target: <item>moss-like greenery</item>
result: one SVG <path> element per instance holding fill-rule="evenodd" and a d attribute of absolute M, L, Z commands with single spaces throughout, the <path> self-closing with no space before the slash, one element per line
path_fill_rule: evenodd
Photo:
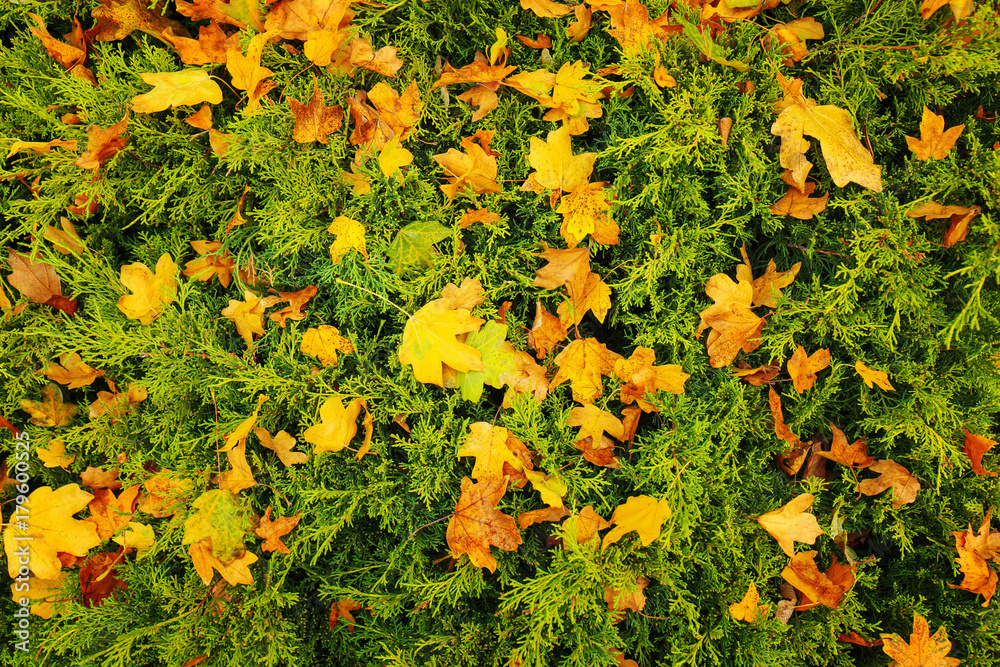
<path fill-rule="evenodd" d="M 198 105 L 142 115 L 129 111 L 133 97 L 150 90 L 138 74 L 186 69 L 171 46 L 139 30 L 119 41 L 89 41 L 88 62 L 96 87 L 63 69 L 29 31 L 33 11 L 59 40 L 75 15 L 89 29 L 97 0 L 7 3 L 0 8 L 0 150 L 18 141 L 77 140 L 80 149 L 14 153 L 0 167 L 1 276 L 8 276 L 7 248 L 52 265 L 76 314 L 36 303 L 4 311 L 0 325 L 0 413 L 31 437 L 31 487 L 77 484 L 87 466 L 117 467 L 125 488 L 166 467 L 191 485 L 190 497 L 174 517 L 134 516 L 154 529 L 155 546 L 115 567 L 128 588 L 88 608 L 73 567 L 51 620 L 32 617 L 29 653 L 4 642 L 4 664 L 104 666 L 183 665 L 202 655 L 204 667 L 267 665 L 595 666 L 616 664 L 613 649 L 642 665 L 887 665 L 882 649 L 837 642 L 845 634 L 910 633 L 915 612 L 948 631 L 962 665 L 1000 665 L 1000 611 L 963 589 L 952 532 L 979 526 L 987 510 L 1000 507 L 997 477 L 974 474 L 963 451 L 964 431 L 997 440 L 1000 405 L 1000 149 L 1000 19 L 992 3 L 977 1 L 973 14 L 957 22 L 947 5 L 923 21 L 916 0 L 794 0 L 740 21 L 702 26 L 724 57 L 707 59 L 689 34 L 673 29 L 635 49 L 623 49 L 597 2 L 590 33 L 576 43 L 566 34 L 573 17 L 542 18 L 506 0 L 407 0 L 387 5 L 357 3 L 351 25 L 378 47 L 394 45 L 405 63 L 395 77 L 312 66 L 296 39 L 266 44 L 262 60 L 276 86 L 252 114 L 223 64 L 199 66 L 221 82 L 225 99 L 210 108 L 215 130 L 234 136 L 225 155 L 213 153 L 208 134 L 185 123 Z M 544 248 L 566 248 L 548 193 L 527 192 L 529 142 L 559 127 L 532 98 L 501 85 L 497 109 L 473 123 L 474 108 L 456 99 L 470 84 L 433 88 L 445 63 L 461 68 L 496 41 L 498 27 L 511 36 L 508 63 L 525 72 L 583 61 L 591 75 L 606 67 L 600 117 L 572 141 L 573 153 L 598 153 L 591 182 L 607 182 L 621 234 L 618 245 L 589 244 L 591 267 L 612 288 L 612 307 L 602 323 L 590 314 L 570 336 L 593 337 L 627 358 L 640 345 L 690 374 L 683 394 L 658 393 L 616 469 L 594 466 L 575 449 L 570 383 L 557 386 L 542 403 L 522 395 L 503 408 L 504 390 L 487 387 L 479 402 L 464 401 L 459 391 L 420 383 L 398 357 L 406 315 L 433 300 L 447 284 L 479 279 L 487 300 L 472 315 L 493 320 L 505 301 L 510 344 L 525 351 L 538 299 L 553 313 L 564 297 L 533 285 Z M 834 423 L 852 440 L 867 437 L 869 455 L 905 465 L 922 484 L 915 501 L 893 510 L 891 494 L 860 496 L 856 483 L 874 474 L 830 464 L 830 480 L 783 473 L 773 462 L 788 446 L 776 436 L 766 386 L 753 386 L 709 362 L 704 336 L 695 338 L 710 276 L 734 273 L 743 245 L 758 276 L 772 258 L 780 271 L 802 263 L 764 327 L 761 347 L 738 358 L 753 366 L 785 362 L 797 348 L 830 350 L 832 361 L 812 389 L 797 394 L 784 372 L 775 382 L 792 432 L 829 441 Z M 569 512 L 589 506 L 606 518 L 631 495 L 667 500 L 673 512 L 656 540 L 644 548 L 634 532 L 605 549 L 559 545 L 561 525 L 545 521 L 523 530 L 517 551 L 494 550 L 496 573 L 448 557 L 447 525 L 473 461 L 455 456 L 475 421 L 504 426 L 536 453 L 536 469 L 561 477 Z M 248 532 L 245 547 L 258 556 L 250 585 L 203 584 L 188 553 L 184 527 L 197 499 L 228 466 L 222 439 L 251 415 L 264 393 L 256 426 L 293 435 L 309 461 L 287 467 L 251 433 L 246 458 L 257 484 L 237 496 L 248 515 L 301 516 L 284 540 L 291 553 L 265 552 Z M 769 208 L 785 193 L 773 105 L 784 96 L 778 76 L 802 79 L 805 97 L 846 110 L 882 172 L 883 191 L 834 184 L 814 139 L 809 177 L 830 201 L 811 221 L 776 215 Z M 853 545 L 858 579 L 837 608 L 813 607 L 783 623 L 773 616 L 787 556 L 753 519 L 804 493 L 814 493 L 820 567 L 847 556 L 832 538 L 840 531 L 865 535 Z M 347 98 L 381 82 L 400 92 L 415 81 L 424 106 L 405 146 L 415 156 L 398 179 L 382 175 L 375 158 L 356 168 L 370 179 L 370 193 L 355 195 L 343 175 L 355 157 Z M 178 275 L 177 299 L 147 326 L 120 310 L 121 267 L 170 255 L 180 268 L 198 257 L 190 242 L 219 240 L 241 270 L 228 288 Z M 373 417 L 372 454 L 357 462 L 348 451 L 314 454 L 302 435 L 333 396 L 364 399 Z M 492 131 L 501 193 L 443 195 L 444 172 L 433 159 L 479 130 Z M 40 369 L 70 351 L 106 376 L 62 394 L 79 408 L 72 424 L 54 427 L 31 424 L 21 401 L 38 400 L 49 381 Z M 309 285 L 318 287 L 301 321 L 269 322 L 249 346 L 222 311 L 245 292 L 296 291 Z M 329 105 L 343 105 L 347 119 L 327 144 L 294 142 L 290 99 L 309 101 L 315 78 Z M 964 130 L 946 158 L 921 161 L 908 148 L 925 106 Z M 448 229 L 426 264 L 395 265 L 388 250 L 404 226 L 430 221 Z M 128 115 L 128 143 L 96 171 L 75 165 L 88 140 L 88 123 L 105 129 Z M 950 221 L 908 217 L 908 210 L 929 201 L 981 209 L 964 240 L 946 249 L 941 241 Z M 299 349 L 306 328 L 334 325 L 356 348 L 326 368 Z M 770 27 L 802 17 L 813 17 L 826 31 L 798 62 L 790 63 Z M 147 398 L 116 418 L 86 414 L 108 382 L 145 388 Z M 363 223 L 368 257 L 352 250 L 332 262 L 328 226 L 341 215 Z M 735 620 L 728 611 L 753 581 L 772 610 L 754 625 Z M 650 581 L 642 613 L 609 611 L 605 590 L 633 590 L 640 575 Z M 70 218 L 86 249 L 63 255 L 39 231 Z M 544 506 L 530 486 L 508 490 L 498 509 L 511 516 Z M 648 0 L 649 17 L 676 16 L 699 22 L 691 3 Z M 853 368 L 857 360 L 888 373 L 894 391 L 867 387 Z M 59 439 L 74 462 L 45 468 L 34 451 Z M 617 379 L 606 378 L 598 407 L 621 415 Z M 467 209 L 496 212 L 500 221 L 458 227 Z M 161 1 L 151 7 L 196 33 L 200 25 Z M 331 623 L 331 606 L 353 599 L 355 621 Z M 540 33 L 553 39 L 544 53 L 512 39 Z M 5 279 L 0 288 L 14 306 L 29 301 Z M 677 84 L 661 89 L 652 77 L 660 65 Z M 2 449 L 14 464 L 14 439 L 0 428 Z M 94 213 L 66 211 L 88 199 L 100 204 Z M 543 360 L 551 380 L 562 343 Z M 982 459 L 986 470 L 1000 470 L 996 449 Z M 727 143 L 720 138 L 719 118 L 733 120 Z M 5 521 L 18 492 L 5 486 Z M 0 604 L 7 619 L 19 606 L 9 599 Z M 237 32 L 244 50 L 255 29 Z M 247 222 L 226 230 L 238 210 Z M 91 554 L 118 548 L 107 540 Z"/>

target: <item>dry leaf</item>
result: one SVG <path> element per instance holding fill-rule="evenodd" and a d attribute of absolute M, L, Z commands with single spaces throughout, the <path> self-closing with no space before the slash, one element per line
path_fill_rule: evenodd
<path fill-rule="evenodd" d="M 879 494 L 891 487 L 893 491 L 893 509 L 899 509 L 904 504 L 915 502 L 917 494 L 921 487 L 919 482 L 906 468 L 891 460 L 880 460 L 870 465 L 868 469 L 873 472 L 881 473 L 879 477 L 874 479 L 867 479 L 860 482 L 857 489 L 860 493 L 870 496 Z"/>
<path fill-rule="evenodd" d="M 779 509 L 762 515 L 756 519 L 778 542 L 784 553 L 790 557 L 795 556 L 794 547 L 794 541 L 814 544 L 817 537 L 823 533 L 814 515 L 805 512 L 812 504 L 814 498 L 813 494 L 801 494 Z"/>

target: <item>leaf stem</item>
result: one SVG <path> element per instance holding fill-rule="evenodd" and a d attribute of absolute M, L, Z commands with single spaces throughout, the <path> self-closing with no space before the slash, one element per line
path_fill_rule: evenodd
<path fill-rule="evenodd" d="M 335 282 L 339 284 L 351 286 L 355 288 L 368 293 L 380 299 L 400 311 L 409 318 L 412 318 L 412 315 L 394 303 L 377 293 L 336 277 Z"/>

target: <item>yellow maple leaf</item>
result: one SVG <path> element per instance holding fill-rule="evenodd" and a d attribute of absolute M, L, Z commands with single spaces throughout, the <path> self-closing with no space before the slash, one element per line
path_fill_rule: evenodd
<path fill-rule="evenodd" d="M 346 448 L 357 433 L 357 425 L 356 420 L 363 408 L 368 413 L 366 401 L 359 398 L 353 399 L 345 408 L 340 396 L 333 396 L 325 400 L 320 409 L 320 422 L 308 428 L 303 434 L 303 439 L 307 442 L 314 445 L 314 453 L 329 452 L 336 452 Z M 365 424 L 366 430 L 366 437 L 362 450 L 366 449 L 371 437 L 371 426 L 369 422 Z"/>
<path fill-rule="evenodd" d="M 178 268 L 168 253 L 164 253 L 157 262 L 155 275 L 142 262 L 121 267 L 120 282 L 134 294 L 122 296 L 117 303 L 118 308 L 130 319 L 138 319 L 142 325 L 149 325 L 165 311 L 166 307 L 173 302 L 177 294 L 177 286 L 175 276 Z"/>
<path fill-rule="evenodd" d="M 759 605 L 759 595 L 755 584 L 751 582 L 746 593 L 740 602 L 734 603 L 729 606 L 730 613 L 735 619 L 750 623 L 754 623 L 762 614 L 766 614 L 768 609 L 768 605 Z"/>
<path fill-rule="evenodd" d="M 473 456 L 476 460 L 471 476 L 478 481 L 491 476 L 503 476 L 505 464 L 517 471 L 522 471 L 525 467 L 525 462 L 518 455 L 519 451 L 526 457 L 527 450 L 521 441 L 511 435 L 508 429 L 483 422 L 470 424 L 470 433 L 456 454 L 460 457 Z M 530 467 L 530 459 L 528 459 L 528 467 Z"/>
<path fill-rule="evenodd" d="M 218 241 L 199 240 L 190 242 L 193 249 L 200 254 L 199 258 L 186 263 L 183 275 L 198 281 L 206 282 L 216 276 L 223 287 L 228 287 L 231 281 L 231 276 L 236 267 L 235 261 L 227 251 L 218 252 L 222 247 L 222 243 Z"/>
<path fill-rule="evenodd" d="M 227 51 L 227 59 L 226 66 L 231 76 L 233 86 L 247 92 L 247 104 L 244 110 L 248 113 L 252 113 L 260 107 L 260 100 L 265 95 L 277 84 L 272 81 L 264 81 L 274 73 L 269 69 L 260 65 L 262 52 L 265 44 L 278 33 L 274 31 L 270 31 L 253 36 L 248 45 L 246 55 L 244 55 L 238 45 L 230 47 Z"/>
<path fill-rule="evenodd" d="M 536 171 L 530 174 L 523 188 L 538 191 L 551 190 L 550 203 L 553 207 L 563 192 L 571 192 L 587 184 L 597 157 L 597 153 L 586 153 L 574 156 L 572 152 L 569 127 L 565 125 L 559 129 L 549 132 L 545 141 L 535 137 L 530 138 L 530 151 L 527 160 Z"/>
<path fill-rule="evenodd" d="M 760 525 L 777 540 L 784 553 L 790 557 L 794 555 L 794 541 L 810 544 L 814 544 L 817 536 L 824 534 L 814 515 L 804 511 L 810 508 L 815 497 L 811 494 L 801 494 L 787 503 L 783 507 L 755 518 Z"/>
<path fill-rule="evenodd" d="M 365 228 L 361 223 L 345 216 L 337 216 L 328 228 L 328 232 L 337 236 L 330 247 L 331 259 L 334 264 L 338 263 L 346 252 L 350 249 L 354 249 L 367 259 L 368 257 L 365 242 Z"/>
<path fill-rule="evenodd" d="M 407 320 L 398 354 L 401 364 L 412 366 L 417 381 L 444 387 L 443 364 L 459 372 L 485 371 L 481 351 L 458 340 L 457 335 L 478 330 L 485 320 L 471 316 L 470 311 L 464 308 L 450 309 L 448 299 L 437 299 L 426 304 Z"/>
<path fill-rule="evenodd" d="M 396 177 L 397 181 L 402 181 L 402 174 L 397 174 L 401 167 L 408 165 L 413 161 L 413 154 L 405 148 L 400 147 L 398 138 L 394 137 L 386 141 L 378 157 L 378 162 L 381 172 L 387 177 Z"/>
<path fill-rule="evenodd" d="M 779 83 L 785 91 L 785 97 L 774 106 L 781 113 L 771 127 L 771 134 L 781 136 L 780 165 L 792 172 L 792 182 L 800 191 L 804 191 L 806 176 L 813 165 L 806 159 L 805 154 L 810 145 L 803 135 L 812 136 L 819 141 L 821 150 L 831 177 L 838 187 L 843 187 L 852 181 L 877 192 L 882 192 L 881 167 L 875 164 L 871 155 L 862 145 L 854 132 L 850 115 L 844 110 L 832 105 L 819 106 L 802 94 L 802 80 L 796 79 L 787 82 L 782 75 L 778 74 Z"/>
<path fill-rule="evenodd" d="M 41 447 L 36 448 L 36 453 L 46 468 L 62 467 L 64 469 L 75 460 L 75 456 L 66 456 L 64 442 L 60 439 L 56 439 L 49 442 L 48 450 Z"/>
<path fill-rule="evenodd" d="M 18 577 L 19 563 L 23 564 L 18 549 L 27 549 L 27 564 L 32 573 L 42 579 L 58 579 L 62 564 L 57 554 L 62 552 L 78 556 L 85 556 L 87 551 L 101 543 L 96 526 L 91 522 L 74 519 L 72 515 L 84 509 L 93 498 L 91 494 L 85 492 L 75 484 L 69 484 L 54 491 L 47 486 L 36 489 L 12 516 L 3 533 L 4 546 L 11 578 Z"/>
<path fill-rule="evenodd" d="M 264 306 L 261 302 L 262 298 L 248 290 L 244 290 L 244 301 L 229 300 L 229 305 L 221 311 L 222 315 L 232 320 L 236 326 L 238 331 L 248 345 L 252 344 L 254 334 L 263 336 L 264 332 L 262 324 L 263 320 Z"/>
<path fill-rule="evenodd" d="M 353 344 L 347 339 L 341 336 L 337 328 L 327 325 L 321 325 L 317 328 L 310 328 L 304 333 L 300 346 L 300 351 L 318 359 L 324 367 L 337 365 L 337 351 L 345 354 L 354 352 Z"/>
<path fill-rule="evenodd" d="M 893 391 L 894 389 L 889 380 L 886 372 L 872 369 L 859 360 L 855 365 L 856 372 L 860 375 L 865 384 L 869 388 L 873 388 L 873 383 L 886 391 Z"/>
<path fill-rule="evenodd" d="M 611 519 L 612 530 L 604 536 L 602 543 L 602 550 L 621 539 L 627 532 L 636 531 L 644 548 L 652 543 L 660 534 L 663 521 L 671 516 L 672 512 L 666 500 L 658 500 L 649 496 L 642 495 L 627 498 L 626 502 L 615 509 Z"/>
<path fill-rule="evenodd" d="M 556 212 L 564 215 L 559 234 L 566 240 L 568 248 L 574 248 L 589 234 L 597 244 L 617 245 L 620 228 L 608 212 L 610 208 L 603 182 L 585 184 L 561 199 Z"/>
<path fill-rule="evenodd" d="M 147 84 L 154 86 L 152 91 L 134 97 L 131 104 L 132 110 L 138 113 L 153 113 L 180 106 L 204 103 L 217 104 L 222 101 L 222 88 L 203 70 L 191 69 L 174 72 L 150 73 L 140 73 L 139 77 Z"/>
<path fill-rule="evenodd" d="M 614 369 L 615 362 L 623 357 L 609 349 L 605 345 L 592 338 L 572 341 L 554 360 L 559 368 L 549 387 L 554 388 L 568 379 L 571 383 L 574 401 L 584 404 L 592 402 L 602 394 L 602 375 L 610 375 Z"/>

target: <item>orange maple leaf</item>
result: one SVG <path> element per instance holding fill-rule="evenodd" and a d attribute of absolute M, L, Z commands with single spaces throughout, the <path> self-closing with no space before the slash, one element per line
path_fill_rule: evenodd
<path fill-rule="evenodd" d="M 314 76 L 314 92 L 308 106 L 293 97 L 288 96 L 288 102 L 295 119 L 295 125 L 293 131 L 293 139 L 299 143 L 309 143 L 317 141 L 323 144 L 328 144 L 328 135 L 335 132 L 341 127 L 344 116 L 341 106 L 326 107 L 323 94 L 318 87 L 318 83 Z"/>
<path fill-rule="evenodd" d="M 828 349 L 821 349 L 808 356 L 800 344 L 788 362 L 787 369 L 793 381 L 793 385 L 797 393 L 801 394 L 802 392 L 812 388 L 817 378 L 816 373 L 828 367 L 830 363 L 830 353 Z"/>
<path fill-rule="evenodd" d="M 982 465 L 982 458 L 996 443 L 996 442 L 982 436 L 974 435 L 963 427 L 963 431 L 965 435 L 963 443 L 963 451 L 969 460 L 973 471 L 978 475 L 987 475 L 995 477 L 999 474 L 986 470 Z"/>
<path fill-rule="evenodd" d="M 874 479 L 867 479 L 860 482 L 857 489 L 860 493 L 870 496 L 879 494 L 891 487 L 893 491 L 893 509 L 899 509 L 904 504 L 915 502 L 917 494 L 921 487 L 919 481 L 903 466 L 891 460 L 880 460 L 870 465 L 868 469 L 873 472 L 881 473 L 879 477 Z"/>
<path fill-rule="evenodd" d="M 951 648 L 951 643 L 947 638 L 947 632 L 943 626 L 931 637 L 926 619 L 914 613 L 913 630 L 908 644 L 898 634 L 882 634 L 884 652 L 895 660 L 897 664 L 916 667 L 957 667 L 960 663 L 959 659 L 946 657 Z"/>
<path fill-rule="evenodd" d="M 92 169 L 96 171 L 108 160 L 115 156 L 127 144 L 129 136 L 121 136 L 128 126 L 128 116 L 127 111 L 125 117 L 117 123 L 106 128 L 102 128 L 94 123 L 87 128 L 88 144 L 86 149 L 74 164 L 83 169 Z"/>
<path fill-rule="evenodd" d="M 780 547 L 790 557 L 795 556 L 794 547 L 794 541 L 814 544 L 817 537 L 824 532 L 820 527 L 813 514 L 805 512 L 812 504 L 815 497 L 811 494 L 801 494 L 787 503 L 778 510 L 767 513 L 756 518 L 759 524 L 778 541 Z"/>
<path fill-rule="evenodd" d="M 277 551 L 285 554 L 290 553 L 290 549 L 279 539 L 292 531 L 299 523 L 301 513 L 291 517 L 281 517 L 274 520 L 270 518 L 271 509 L 269 505 L 254 532 L 258 536 L 266 541 L 260 546 L 263 552 Z"/>
<path fill-rule="evenodd" d="M 495 573 L 497 562 L 490 550 L 491 545 L 507 551 L 515 551 L 522 541 L 515 519 L 495 509 L 507 489 L 508 479 L 505 475 L 485 478 L 477 483 L 466 477 L 461 481 L 461 494 L 447 529 L 447 542 L 454 555 L 468 554 L 471 563 L 477 567 L 484 567 Z"/>
<path fill-rule="evenodd" d="M 555 359 L 558 369 L 550 384 L 550 388 L 554 388 L 567 380 L 571 382 L 574 401 L 584 404 L 592 402 L 603 394 L 601 375 L 611 375 L 617 360 L 622 359 L 621 355 L 610 350 L 602 343 L 593 338 L 573 340 Z"/>
<path fill-rule="evenodd" d="M 960 125 L 944 130 L 944 117 L 936 115 L 924 106 L 920 129 L 921 136 L 919 140 L 913 137 L 906 136 L 907 147 L 914 153 L 917 160 L 926 161 L 930 159 L 941 160 L 951 151 L 965 126 Z"/>

